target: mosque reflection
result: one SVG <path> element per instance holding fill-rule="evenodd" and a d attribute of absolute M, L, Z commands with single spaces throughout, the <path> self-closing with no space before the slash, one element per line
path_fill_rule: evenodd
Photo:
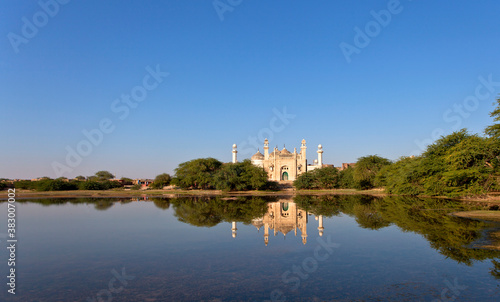
<path fill-rule="evenodd" d="M 256 227 L 259 233 L 262 228 L 264 229 L 264 242 L 267 247 L 271 231 L 275 238 L 280 232 L 285 238 L 288 233 L 293 232 L 294 236 L 297 237 L 299 231 L 304 245 L 307 243 L 307 225 L 310 213 L 298 207 L 298 205 L 290 199 L 283 199 L 277 202 L 271 202 L 267 204 L 267 211 L 263 217 L 252 219 L 251 224 Z M 315 220 L 318 221 L 318 228 L 319 236 L 323 236 L 324 227 L 323 226 L 323 215 L 315 215 Z M 234 239 L 237 235 L 237 225 L 236 221 L 232 221 L 232 236 Z"/>

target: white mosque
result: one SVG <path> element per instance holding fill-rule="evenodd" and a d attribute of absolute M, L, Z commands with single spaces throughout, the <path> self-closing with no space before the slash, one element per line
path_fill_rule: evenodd
<path fill-rule="evenodd" d="M 269 149 L 269 142 L 267 137 L 264 142 L 264 155 L 259 151 L 252 156 L 251 159 L 252 164 L 263 168 L 268 174 L 269 180 L 276 181 L 293 181 L 302 173 L 327 166 L 323 164 L 322 156 L 323 154 L 322 145 L 318 145 L 318 151 L 317 149 L 318 158 L 315 160 L 313 165 L 308 165 L 306 155 L 306 142 L 303 138 L 299 153 L 295 147 L 293 153 L 289 151 L 284 147 L 281 151 L 276 146 L 270 154 Z M 237 163 L 237 145 L 234 143 L 232 153 L 232 162 Z"/>

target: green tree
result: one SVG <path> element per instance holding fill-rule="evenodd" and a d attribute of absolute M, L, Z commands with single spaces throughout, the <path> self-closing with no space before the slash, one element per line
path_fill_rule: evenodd
<path fill-rule="evenodd" d="M 257 190 L 265 187 L 267 183 L 267 173 L 261 168 L 253 165 L 250 160 L 247 159 L 242 162 L 224 164 L 214 176 L 214 180 L 215 188 L 220 190 L 229 191 Z"/>
<path fill-rule="evenodd" d="M 493 138 L 499 139 L 500 137 L 500 123 L 497 122 L 500 122 L 500 99 L 499 97 L 496 101 L 497 103 L 497 107 L 490 114 L 491 117 L 494 117 L 495 124 L 488 126 L 485 130 L 485 134 Z"/>
<path fill-rule="evenodd" d="M 442 195 L 450 197 L 455 197 L 469 195 L 479 195 L 499 189 L 499 169 L 500 141 L 495 138 L 488 138 L 470 134 L 464 129 L 442 137 L 428 147 L 421 156 L 413 158 L 402 158 L 392 165 L 381 169 L 376 179 L 385 184 L 387 193 L 417 195 L 423 194 L 433 196 Z"/>
<path fill-rule="evenodd" d="M 18 181 L 14 182 L 14 186 L 16 189 L 20 189 L 33 190 L 34 188 L 34 183 L 36 183 L 29 180 L 20 180 L 22 181 Z"/>
<path fill-rule="evenodd" d="M 119 181 L 114 181 L 106 180 L 101 182 L 105 190 L 113 189 L 115 188 L 119 188 L 123 186 Z"/>
<path fill-rule="evenodd" d="M 294 182 L 293 183 L 294 187 L 299 190 L 308 189 L 313 189 L 314 187 L 315 182 L 315 178 L 312 172 L 305 172 L 298 176 Z"/>
<path fill-rule="evenodd" d="M 386 190 L 389 193 L 404 195 L 418 195 L 424 193 L 424 180 L 427 172 L 425 162 L 422 157 L 402 157 L 392 165 L 382 168 L 376 177 L 379 183 L 383 182 Z"/>
<path fill-rule="evenodd" d="M 330 189 L 337 188 L 339 183 L 339 170 L 333 167 L 325 167 L 323 168 L 317 169 L 312 171 L 316 181 L 316 187 L 324 189 Z"/>
<path fill-rule="evenodd" d="M 354 188 L 356 187 L 356 183 L 353 176 L 354 172 L 354 168 L 350 167 L 349 167 L 339 172 L 339 188 L 348 189 Z"/>
<path fill-rule="evenodd" d="M 76 176 L 75 179 L 79 181 L 85 181 L 86 179 L 84 176 L 80 175 L 78 176 Z"/>
<path fill-rule="evenodd" d="M 89 180 L 88 181 L 82 182 L 80 182 L 79 187 L 80 190 L 104 190 L 106 189 L 105 185 L 101 182 Z"/>
<path fill-rule="evenodd" d="M 368 189 L 376 187 L 375 179 L 378 173 L 383 167 L 392 164 L 388 159 L 375 155 L 370 155 L 363 157 L 359 158 L 354 169 L 353 174 L 354 181 L 356 182 L 356 188 L 361 189 Z"/>
<path fill-rule="evenodd" d="M 121 180 L 123 185 L 131 185 L 133 184 L 133 180 L 131 178 L 123 177 L 119 180 Z"/>
<path fill-rule="evenodd" d="M 151 186 L 154 189 L 161 189 L 164 187 L 169 185 L 172 179 L 170 175 L 166 173 L 162 173 L 164 174 L 157 175 L 154 180 L 154 181 Z"/>
<path fill-rule="evenodd" d="M 252 164 L 250 160 L 247 159 L 242 162 L 243 166 L 243 172 L 242 176 L 247 185 L 250 190 L 262 190 L 270 187 L 268 180 L 268 176 L 264 169 L 256 166 Z"/>
<path fill-rule="evenodd" d="M 175 170 L 175 176 L 172 183 L 182 188 L 186 189 L 190 188 L 197 189 L 214 189 L 214 178 L 215 174 L 219 169 L 223 163 L 213 158 L 201 158 L 182 163 Z"/>
<path fill-rule="evenodd" d="M 108 171 L 99 171 L 95 173 L 95 175 L 99 181 L 102 181 L 112 179 L 115 177 L 113 174 Z"/>
<path fill-rule="evenodd" d="M 443 136 L 435 142 L 427 147 L 426 151 L 422 155 L 425 157 L 437 157 L 445 155 L 448 151 L 448 150 L 471 136 L 466 129 L 462 129 L 459 131 L 453 132 L 451 135 Z"/>
<path fill-rule="evenodd" d="M 294 186 L 298 189 L 330 189 L 337 188 L 339 184 L 339 173 L 337 169 L 333 167 L 323 167 L 325 168 L 316 169 L 312 171 L 304 173 L 298 176 L 294 182 Z"/>
<path fill-rule="evenodd" d="M 74 183 L 73 183 L 58 179 L 54 180 L 50 179 L 42 179 L 42 180 L 35 182 L 34 185 L 35 190 L 40 191 L 60 191 L 73 190 L 77 190 L 78 186 Z"/>

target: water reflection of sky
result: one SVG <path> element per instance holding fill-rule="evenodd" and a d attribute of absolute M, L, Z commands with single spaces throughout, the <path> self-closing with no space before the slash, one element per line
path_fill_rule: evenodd
<path fill-rule="evenodd" d="M 293 231 L 284 236 L 280 233 L 275 236 L 271 231 L 268 246 L 264 245 L 264 227 L 259 230 L 251 224 L 237 223 L 237 236 L 232 238 L 232 222 L 223 222 L 212 227 L 197 227 L 177 221 L 173 206 L 165 210 L 159 209 L 151 202 L 136 202 L 124 204 L 116 203 L 108 210 L 97 211 L 92 204 L 71 204 L 44 206 L 32 203 L 18 204 L 18 296 L 7 296 L 5 285 L 0 296 L 1 301 L 85 301 L 107 287 L 114 270 L 135 276 L 120 293 L 113 294 L 113 301 L 239 301 L 269 301 L 272 292 L 286 296 L 286 301 L 304 300 L 367 301 L 402 301 L 442 299 L 441 295 L 448 286 L 446 282 L 459 284 L 458 290 L 446 292 L 445 298 L 456 297 L 456 301 L 497 301 L 500 296 L 499 282 L 489 274 L 491 260 L 477 261 L 470 267 L 439 254 L 422 235 L 411 232 L 402 232 L 395 224 L 376 230 L 360 228 L 354 218 L 344 214 L 323 218 L 324 235 L 320 238 L 316 216 L 308 213 L 307 244 L 303 244 L 300 230 L 295 237 Z M 319 238 L 336 244 L 331 255 L 321 251 L 321 256 L 328 255 L 327 260 L 314 260 Z M 5 226 L 6 206 L 4 202 L 0 207 L 1 223 Z M 7 271 L 6 260 L 0 263 L 4 275 Z M 7 252 L 2 248 L 0 259 L 7 259 Z M 311 272 L 306 272 L 303 265 Z"/>

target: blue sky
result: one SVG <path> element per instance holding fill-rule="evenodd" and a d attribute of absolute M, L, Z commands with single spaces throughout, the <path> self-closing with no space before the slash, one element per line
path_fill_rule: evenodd
<path fill-rule="evenodd" d="M 421 151 L 421 147 L 442 135 L 462 127 L 479 134 L 493 120 L 488 116 L 500 91 L 500 48 L 499 1 L 362 1 L 222 1 L 65 1 L 40 0 L 47 12 L 35 1 L 0 1 L 0 89 L 2 137 L 0 177 L 21 178 L 91 175 L 100 170 L 108 170 L 120 177 L 152 177 L 163 172 L 172 173 L 179 163 L 199 157 L 215 157 L 222 161 L 231 161 L 231 144 L 241 145 L 239 158 L 249 158 L 256 150 L 252 137 L 269 136 L 271 146 L 299 148 L 302 138 L 307 140 L 309 161 L 315 160 L 318 143 L 324 146 L 324 162 L 338 166 L 366 155 L 377 154 L 392 160 Z M 133 108 L 129 106 L 126 118 L 111 107 L 116 99 L 122 107 L 121 95 L 141 91 L 148 69 L 169 73 Z M 101 120 L 109 121 L 112 129 L 88 149 L 89 141 L 81 131 L 99 128 Z M 276 113 L 284 110 L 290 115 L 285 124 Z M 340 45 L 347 45 L 356 51 L 347 56 Z M 67 159 L 71 148 L 81 159 Z M 146 82 L 151 85 L 156 81 L 150 75 Z"/>

